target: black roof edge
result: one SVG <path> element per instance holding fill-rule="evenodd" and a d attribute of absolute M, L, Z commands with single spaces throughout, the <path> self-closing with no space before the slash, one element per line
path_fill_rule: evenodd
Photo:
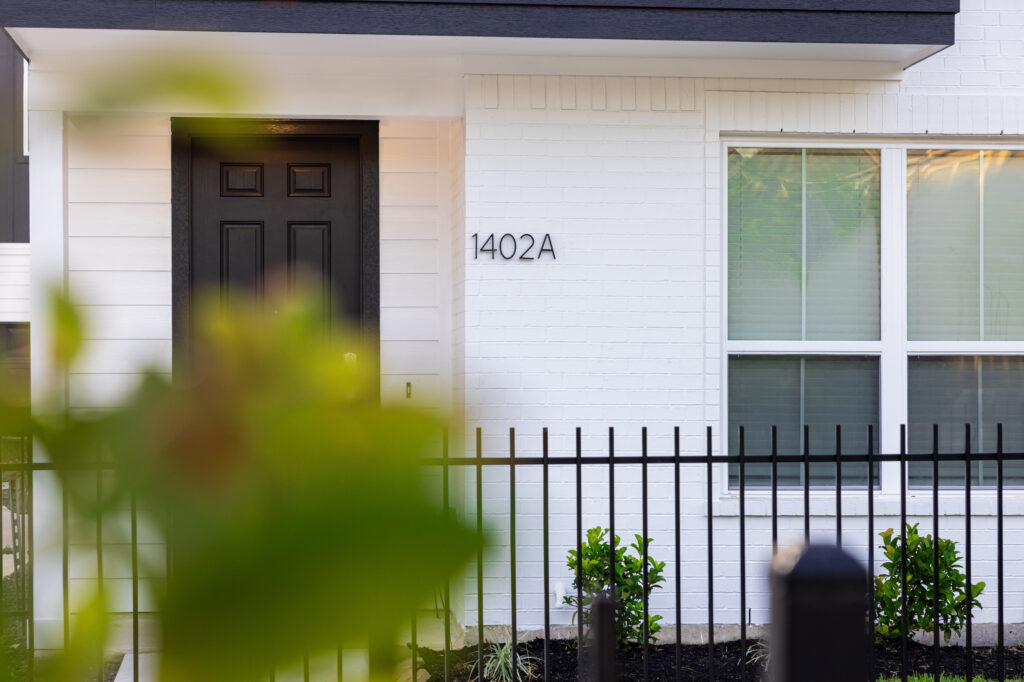
<path fill-rule="evenodd" d="M 954 17 L 959 8 L 959 0 L 854 0 L 817 2 L 813 0 L 633 0 L 625 7 L 622 0 L 501 0 L 359 0 L 355 1 L 309 0 L 4 0 L 0 5 L 0 27 L 349 34 L 695 41 L 923 45 L 950 46 L 954 40 Z"/>
<path fill-rule="evenodd" d="M 417 4 L 504 5 L 525 6 L 529 5 L 571 7 L 610 7 L 633 8 L 753 10 L 770 11 L 789 10 L 843 12 L 878 12 L 915 13 L 920 12 L 957 13 L 960 7 L 960 0 L 362 0 L 369 3 L 390 4 Z M 291 0 L 295 2 L 348 2 L 351 0 Z M 209 0 L 192 0 L 201 3 Z"/>

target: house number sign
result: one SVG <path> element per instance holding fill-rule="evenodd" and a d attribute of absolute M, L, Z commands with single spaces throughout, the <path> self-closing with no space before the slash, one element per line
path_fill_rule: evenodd
<path fill-rule="evenodd" d="M 539 237 L 528 233 L 517 236 L 511 233 L 506 233 L 499 236 L 493 233 L 486 235 L 476 233 L 472 235 L 474 242 L 474 259 L 486 258 L 488 254 L 493 261 L 499 256 L 505 260 L 515 259 L 518 253 L 518 260 L 529 261 L 540 260 L 547 256 L 552 260 L 557 260 L 550 233 Z"/>

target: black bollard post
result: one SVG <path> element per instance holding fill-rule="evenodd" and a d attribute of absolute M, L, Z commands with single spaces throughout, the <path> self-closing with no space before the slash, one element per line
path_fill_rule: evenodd
<path fill-rule="evenodd" d="M 591 672 L 590 679 L 594 682 L 615 682 L 617 677 L 616 654 L 617 645 L 614 618 L 614 600 L 602 595 L 595 598 L 591 607 L 590 621 L 592 630 L 591 665 Z"/>
<path fill-rule="evenodd" d="M 867 606 L 864 586 L 867 578 L 865 568 L 848 553 L 833 545 L 812 545 L 782 550 L 772 563 L 771 583 L 772 621 L 770 632 L 770 650 L 769 679 L 773 682 L 863 682 L 868 676 L 866 629 Z"/>

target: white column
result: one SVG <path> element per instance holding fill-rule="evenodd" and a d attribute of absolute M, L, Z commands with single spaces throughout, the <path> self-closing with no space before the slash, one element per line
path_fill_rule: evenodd
<path fill-rule="evenodd" d="M 56 375 L 49 353 L 53 331 L 48 312 L 48 294 L 52 286 L 65 286 L 66 181 L 64 143 L 64 120 L 62 111 L 29 111 L 30 150 L 30 215 L 31 270 L 30 277 L 31 312 L 31 395 L 33 411 L 61 409 L 65 403 L 67 378 Z M 62 524 L 60 489 L 55 474 L 40 471 L 34 475 L 32 521 L 34 525 L 33 588 L 36 648 L 41 649 L 60 648 L 63 642 L 63 593 L 61 540 Z M 36 444 L 33 455 L 35 461 L 46 461 L 47 454 Z M 55 403 L 52 389 L 59 386 Z"/>
<path fill-rule="evenodd" d="M 907 422 L 907 373 L 906 340 L 907 321 L 906 306 L 906 150 L 896 147 L 882 147 L 881 167 L 881 329 L 882 353 L 880 363 L 880 446 L 883 454 L 899 453 L 900 441 L 900 426 Z M 881 482 L 884 493 L 899 494 L 900 486 L 899 464 L 884 462 L 881 466 Z"/>

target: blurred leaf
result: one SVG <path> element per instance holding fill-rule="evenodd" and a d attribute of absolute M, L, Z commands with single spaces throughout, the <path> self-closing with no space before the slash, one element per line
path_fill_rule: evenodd
<path fill-rule="evenodd" d="M 59 369 L 66 369 L 78 355 L 82 348 L 84 340 L 84 330 L 82 322 L 77 310 L 68 298 L 56 289 L 50 292 L 50 306 L 53 340 L 53 360 Z"/>
<path fill-rule="evenodd" d="M 480 549 L 477 532 L 441 510 L 424 485 L 422 458 L 439 454 L 444 422 L 423 413 L 380 406 L 372 352 L 351 336 L 323 324 L 323 304 L 312 298 L 270 296 L 272 300 L 221 307 L 219 297 L 199 308 L 191 360 L 175 383 L 160 374 L 150 373 L 123 406 L 96 416 L 68 415 L 55 422 L 36 421 L 34 431 L 58 467 L 70 498 L 81 515 L 116 508 L 131 494 L 168 541 L 173 561 L 168 590 L 159 596 L 164 640 L 163 680 L 190 682 L 252 680 L 304 654 L 367 640 L 393 641 L 413 610 Z M 104 487 L 105 499 L 95 500 L 95 483 L 83 485 L 73 470 L 102 459 L 113 463 L 115 483 Z M 163 565 L 150 565 L 143 572 L 162 575 Z M 347 362 L 344 354 L 356 350 L 360 363 Z"/>
<path fill-rule="evenodd" d="M 225 112 L 240 110 L 248 99 L 249 93 L 248 82 L 237 69 L 226 63 L 222 57 L 212 56 L 206 59 L 196 56 L 185 58 L 175 55 L 156 55 L 120 68 L 114 66 L 96 71 L 97 77 L 87 85 L 91 106 L 97 110 L 118 110 L 157 105 L 169 102 L 186 102 L 204 109 Z"/>
<path fill-rule="evenodd" d="M 97 669 L 102 663 L 103 646 L 106 640 L 108 623 L 106 602 L 102 593 L 96 591 L 83 607 L 76 609 L 71 628 L 70 639 L 64 650 L 59 654 L 40 658 L 36 678 L 42 682 L 69 682 L 88 679 L 95 679 Z"/>

